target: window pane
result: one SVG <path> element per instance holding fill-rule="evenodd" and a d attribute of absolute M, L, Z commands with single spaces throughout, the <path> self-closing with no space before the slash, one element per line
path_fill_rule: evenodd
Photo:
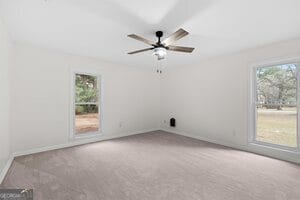
<path fill-rule="evenodd" d="M 76 74 L 76 103 L 94 103 L 98 102 L 98 92 L 97 77 L 95 76 L 86 75 L 80 74 Z"/>
<path fill-rule="evenodd" d="M 86 133 L 95 132 L 99 130 L 99 110 L 98 105 L 76 105 L 75 118 L 75 133 L 78 134 Z"/>
<path fill-rule="evenodd" d="M 269 143 L 292 147 L 297 147 L 297 78 L 296 73 L 297 75 L 298 64 L 286 64 L 282 65 L 268 67 L 258 68 L 256 73 L 257 77 L 257 89 L 256 93 L 257 107 L 256 140 Z"/>
<path fill-rule="evenodd" d="M 257 103 L 266 104 L 282 104 L 286 105 L 289 104 L 296 105 L 296 97 L 297 89 L 296 84 L 297 80 L 296 78 L 297 64 L 286 64 L 282 65 L 269 67 L 258 68 L 257 71 Z"/>
<path fill-rule="evenodd" d="M 286 146 L 293 147 L 297 147 L 297 107 L 284 107 L 284 106 L 279 109 L 277 107 L 269 108 L 258 106 L 257 109 L 257 125 L 256 140 L 259 141 Z"/>

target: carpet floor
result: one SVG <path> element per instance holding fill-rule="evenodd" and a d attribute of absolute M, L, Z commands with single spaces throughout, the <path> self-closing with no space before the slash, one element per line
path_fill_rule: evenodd
<path fill-rule="evenodd" d="M 186 137 L 160 131 L 148 133 L 68 148 L 18 157 L 13 161 L 12 165 L 1 186 L 3 188 L 34 188 L 34 200 L 75 200 L 79 199 L 90 200 L 214 200 L 300 200 L 300 165 L 290 163 L 209 143 Z"/>

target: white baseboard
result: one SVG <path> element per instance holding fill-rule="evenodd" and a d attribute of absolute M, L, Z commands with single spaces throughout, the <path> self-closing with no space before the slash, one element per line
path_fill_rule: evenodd
<path fill-rule="evenodd" d="M 283 160 L 300 164 L 300 160 L 288 157 L 284 157 L 279 155 L 270 154 L 266 153 L 262 153 L 258 150 L 253 147 L 249 146 L 239 145 L 223 141 L 216 140 L 208 138 L 203 137 L 198 135 L 190 134 L 170 129 L 160 128 L 152 129 L 141 131 L 132 132 L 113 135 L 102 135 L 98 137 L 88 139 L 76 140 L 63 144 L 56 145 L 32 149 L 24 151 L 16 152 L 12 153 L 5 166 L 2 170 L 0 174 L 0 184 L 1 184 L 11 165 L 15 157 L 37 153 L 53 150 L 65 148 L 80 145 L 112 139 L 124 137 L 132 135 L 135 135 L 148 132 L 160 130 L 196 139 L 224 146 L 240 150 L 258 154 L 275 158 Z M 300 156 L 298 153 L 297 156 Z"/>
<path fill-rule="evenodd" d="M 12 156 L 10 156 L 6 163 L 6 164 L 2 170 L 0 174 L 0 184 L 1 184 L 5 177 L 13 161 L 14 157 Z"/>
<path fill-rule="evenodd" d="M 246 151 L 247 150 L 247 146 L 239 145 L 223 141 L 213 139 L 209 138 L 203 137 L 199 135 L 190 134 L 183 132 L 175 130 L 163 128 L 162 130 L 166 132 L 168 132 L 184 136 L 208 142 L 220 145 L 237 149 Z"/>
<path fill-rule="evenodd" d="M 118 134 L 110 135 L 102 134 L 96 137 L 85 139 L 76 139 L 63 144 L 61 144 L 49 146 L 37 148 L 32 149 L 24 151 L 16 152 L 12 154 L 14 158 L 15 157 L 27 155 L 43 152 L 53 150 L 59 149 L 76 146 L 90 143 L 102 141 L 107 140 L 124 137 L 132 135 L 135 135 L 148 132 L 155 131 L 159 130 L 159 128 L 155 129 L 150 129 L 142 131 L 131 132 Z"/>
<path fill-rule="evenodd" d="M 224 141 L 222 141 L 214 139 L 206 138 L 198 135 L 185 133 L 183 132 L 171 129 L 162 128 L 161 130 L 163 131 L 172 133 L 192 138 L 212 143 L 217 144 L 228 147 L 244 151 L 261 155 L 269 157 L 286 161 L 298 164 L 300 164 L 300 156 L 299 152 L 295 152 L 282 150 L 275 148 L 250 144 L 252 145 L 240 145 Z"/>
<path fill-rule="evenodd" d="M 119 138 L 149 132 L 160 130 L 161 129 L 157 128 L 155 129 L 148 129 L 148 130 L 132 132 L 119 134 L 111 135 L 106 135 L 104 134 L 97 137 L 87 139 L 75 140 L 71 141 L 67 143 L 49 146 L 37 148 L 34 148 L 29 150 L 16 152 L 12 153 L 12 154 L 0 174 L 0 184 L 1 184 L 11 165 L 15 157 L 27 155 L 54 150 L 70 147 L 86 144 L 91 143 L 107 140 Z"/>

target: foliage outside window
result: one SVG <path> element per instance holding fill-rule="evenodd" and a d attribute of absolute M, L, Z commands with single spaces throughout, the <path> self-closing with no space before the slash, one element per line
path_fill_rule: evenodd
<path fill-rule="evenodd" d="M 99 90 L 98 77 L 84 74 L 76 74 L 75 77 L 75 134 L 79 134 L 95 132 L 99 131 Z"/>
<path fill-rule="evenodd" d="M 291 147 L 297 147 L 297 122 L 298 118 L 297 105 L 297 82 L 298 64 L 286 64 L 267 67 L 261 67 L 256 69 L 256 129 L 255 140 L 261 142 L 284 146 Z"/>

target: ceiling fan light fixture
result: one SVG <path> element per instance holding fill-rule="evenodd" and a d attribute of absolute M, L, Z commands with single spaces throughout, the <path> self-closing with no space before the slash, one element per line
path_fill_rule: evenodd
<path fill-rule="evenodd" d="M 153 55 L 157 56 L 158 60 L 164 59 L 167 53 L 166 50 L 166 48 L 162 47 L 158 47 L 154 49 Z"/>

